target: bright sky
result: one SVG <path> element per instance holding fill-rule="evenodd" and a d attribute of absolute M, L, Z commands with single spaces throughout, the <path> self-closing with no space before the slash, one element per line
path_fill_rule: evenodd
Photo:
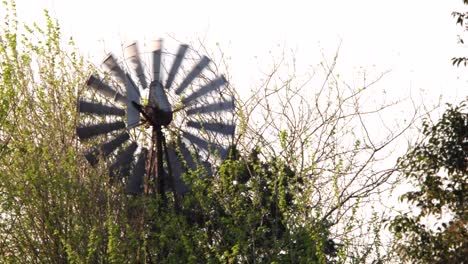
<path fill-rule="evenodd" d="M 340 73 L 351 78 L 360 66 L 378 73 L 388 70 L 392 71 L 381 84 L 384 89 L 402 91 L 423 88 L 431 101 L 435 101 L 441 93 L 448 102 L 468 95 L 466 69 L 456 69 L 450 65 L 450 58 L 457 55 L 468 55 L 468 49 L 457 46 L 457 35 L 460 31 L 450 13 L 456 10 L 465 10 L 461 0 L 393 0 L 371 0 L 255 1 L 225 1 L 205 0 L 191 1 L 173 0 L 159 1 L 137 0 L 130 1 L 110 0 L 80 0 L 17 0 L 18 11 L 21 21 L 31 20 L 42 21 L 42 9 L 47 8 L 59 21 L 66 35 L 72 35 L 84 55 L 90 56 L 92 61 L 99 62 L 105 55 L 104 50 L 118 52 L 121 42 L 173 36 L 184 43 L 201 37 L 210 48 L 218 43 L 232 59 L 232 72 L 237 89 L 248 91 L 258 78 L 259 69 L 267 70 L 271 57 L 270 50 L 274 55 L 281 50 L 277 45 L 295 50 L 300 71 L 307 71 L 308 66 L 320 63 L 320 48 L 331 58 L 341 41 L 340 58 Z"/>

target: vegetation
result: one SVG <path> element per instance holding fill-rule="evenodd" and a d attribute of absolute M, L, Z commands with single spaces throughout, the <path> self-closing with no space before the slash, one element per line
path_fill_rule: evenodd
<path fill-rule="evenodd" d="M 459 106 L 449 108 L 438 122 L 433 125 L 426 120 L 423 125 L 424 140 L 399 160 L 399 167 L 405 178 L 410 180 L 416 190 L 405 193 L 401 198 L 415 205 L 417 210 L 397 216 L 392 220 L 391 229 L 396 237 L 396 249 L 401 258 L 412 263 L 463 263 L 468 255 L 468 233 L 466 228 L 468 219 L 467 199 L 466 194 L 468 183 L 468 117 L 467 106 L 468 100 L 465 99 Z"/>
<path fill-rule="evenodd" d="M 452 11 L 452 16 L 456 21 L 456 25 L 458 25 L 463 28 L 463 31 L 466 31 L 468 28 L 467 20 L 468 18 L 468 13 L 466 12 L 462 12 L 454 11 L 453 13 Z M 468 60 L 468 58 L 464 57 L 453 57 L 452 60 L 452 64 L 455 66 L 459 67 L 460 65 L 467 66 Z M 465 44 L 465 40 L 463 36 L 459 35 L 458 36 L 458 40 L 459 44 Z M 468 5 L 468 1 L 464 0 L 463 0 L 463 4 Z"/>
<path fill-rule="evenodd" d="M 400 158 L 397 165 L 402 176 L 414 188 L 399 198 L 417 208 L 411 208 L 410 212 L 401 213 L 393 218 L 390 223 L 390 230 L 395 236 L 394 252 L 400 260 L 412 263 L 464 263 L 468 255 L 468 237 L 467 226 L 468 222 L 467 199 L 466 195 L 468 183 L 468 98 L 464 98 L 457 107 L 448 104 L 448 108 L 442 116 L 435 124 L 429 119 L 424 120 L 422 127 L 422 139 L 415 143 L 404 156 Z M 452 16 L 456 19 L 456 24 L 466 28 L 467 13 L 453 12 Z M 467 58 L 463 57 L 452 58 L 453 66 L 467 65 Z M 464 44 L 463 38 L 459 37 L 459 43 Z M 464 0 L 464 5 L 468 4 L 468 1 Z"/>
<path fill-rule="evenodd" d="M 403 240 L 397 251 L 405 259 L 439 256 L 461 246 L 466 255 L 466 233 L 460 233 L 466 223 L 464 192 L 466 188 L 466 125 L 465 103 L 453 109 L 433 128 L 427 123 L 424 130 L 429 139 L 414 148 L 399 161 L 398 168 L 386 164 L 388 153 L 417 116 L 393 129 L 373 131 L 372 126 L 389 124 L 379 116 L 395 109 L 396 102 L 368 106 L 365 102 L 377 92 L 375 85 L 385 74 L 370 76 L 365 72 L 354 88 L 347 84 L 335 73 L 336 57 L 330 62 L 324 59 L 314 77 L 323 76 L 319 84 L 309 75 L 301 76 L 295 71 L 294 58 L 288 59 L 283 55 L 255 88 L 249 100 L 237 102 L 237 143 L 228 159 L 217 167 L 214 177 L 199 177 L 206 169 L 202 166 L 183 175 L 192 190 L 182 197 L 176 211 L 170 198 L 163 203 L 161 197 L 123 195 L 123 184 L 109 181 L 107 163 L 91 168 L 83 157 L 84 148 L 76 138 L 76 100 L 84 91 L 85 78 L 95 69 L 79 56 L 72 39 L 64 42 L 57 22 L 45 12 L 45 25 L 23 25 L 17 21 L 14 1 L 6 1 L 2 6 L 5 16 L 0 26 L 0 263 L 367 263 L 380 263 L 387 260 L 390 253 L 381 237 L 384 224 L 382 212 L 371 208 L 388 187 L 393 187 L 393 175 L 398 170 L 415 179 L 422 195 L 434 200 L 422 200 L 413 192 L 406 196 L 409 201 L 422 202 L 423 213 L 416 218 L 406 215 L 396 218 L 392 225 L 395 235 Z M 433 212 L 441 214 L 448 206 L 455 216 L 438 234 L 418 224 L 419 220 Z M 426 243 L 426 239 L 433 243 L 421 248 L 421 252 L 443 245 L 440 252 L 422 253 L 409 251 L 405 246 Z M 442 167 L 448 171 L 440 180 L 436 174 Z M 428 186 L 421 177 L 427 177 L 433 184 Z M 454 179 L 452 186 L 444 183 Z M 462 144 L 462 153 L 456 144 Z"/>
<path fill-rule="evenodd" d="M 7 11 L 2 13 L 6 16 L 0 31 L 0 141 L 0 262 L 24 263 L 29 262 L 65 262 L 68 251 L 72 257 L 72 248 L 86 248 L 88 235 L 84 230 L 92 230 L 93 224 L 101 220 L 97 213 L 100 207 L 95 195 L 96 190 L 84 182 L 96 180 L 97 175 L 83 167 L 78 166 L 77 146 L 74 133 L 75 119 L 76 91 L 84 79 L 83 70 L 86 71 L 86 64 L 73 52 L 65 53 L 61 45 L 59 27 L 46 13 L 46 26 L 42 28 L 36 25 L 19 29 L 13 2 L 1 8 Z"/>

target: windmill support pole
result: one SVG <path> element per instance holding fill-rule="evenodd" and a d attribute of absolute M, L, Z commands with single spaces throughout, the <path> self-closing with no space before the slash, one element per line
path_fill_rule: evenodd
<path fill-rule="evenodd" d="M 156 182 L 155 175 L 155 166 L 156 160 L 155 162 L 156 154 L 155 147 L 156 135 L 156 131 L 153 127 L 152 133 L 151 140 L 152 141 L 148 157 L 148 161 L 146 165 L 146 174 L 144 188 L 144 192 L 146 195 L 150 195 L 152 193 L 156 193 L 156 189 L 155 186 Z"/>
<path fill-rule="evenodd" d="M 156 132 L 156 161 L 155 168 L 156 182 L 157 186 L 156 186 L 158 194 L 160 194 L 164 202 L 165 198 L 165 191 L 164 189 L 165 185 L 164 178 L 163 157 L 163 136 L 161 128 L 161 126 L 159 126 L 155 128 Z"/>

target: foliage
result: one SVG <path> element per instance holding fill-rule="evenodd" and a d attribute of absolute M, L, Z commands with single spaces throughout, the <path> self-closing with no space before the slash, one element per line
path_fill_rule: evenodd
<path fill-rule="evenodd" d="M 180 262 L 195 263 L 205 262 L 212 263 L 250 263 L 254 262 L 269 263 L 308 263 L 312 262 L 323 263 L 334 258 L 337 249 L 328 237 L 329 233 L 326 225 L 312 221 L 298 221 L 293 218 L 298 205 L 294 204 L 296 190 L 300 185 L 295 184 L 294 176 L 288 168 L 278 161 L 262 162 L 257 159 L 258 152 L 254 151 L 248 160 L 238 158 L 225 161 L 219 168 L 218 178 L 198 178 L 199 171 L 186 175 L 186 181 L 191 182 L 192 191 L 183 197 L 180 212 L 174 212 L 170 206 L 156 205 L 151 211 L 149 218 L 155 220 L 150 222 L 149 239 L 145 242 L 149 249 L 146 253 L 150 258 L 159 262 L 176 263 Z"/>
<path fill-rule="evenodd" d="M 466 22 L 468 18 L 468 13 L 466 12 L 460 12 L 454 11 L 453 13 L 452 11 L 452 15 L 456 20 L 456 25 L 462 26 L 464 31 L 468 30 L 468 25 Z M 466 66 L 468 62 L 468 58 L 464 57 L 454 57 L 450 60 L 452 60 L 452 65 L 459 67 L 462 62 L 464 66 Z M 464 38 L 459 35 L 458 38 L 458 42 L 461 44 L 465 44 Z M 468 1 L 464 0 L 463 1 L 464 5 L 468 5 Z"/>
<path fill-rule="evenodd" d="M 90 168 L 85 162 L 75 135 L 77 120 L 75 109 L 76 100 L 86 76 L 92 70 L 74 51 L 72 41 L 62 44 L 59 26 L 46 12 L 46 27 L 37 25 L 20 27 L 16 19 L 14 2 L 4 3 L 7 14 L 0 33 L 1 77 L 1 104 L 0 211 L 0 262 L 27 263 L 119 263 L 149 261 L 176 263 L 225 262 L 229 263 L 262 261 L 269 262 L 325 262 L 337 253 L 328 235 L 328 229 L 323 223 L 311 221 L 299 222 L 294 219 L 297 206 L 294 202 L 300 184 L 296 184 L 294 173 L 280 159 L 262 163 L 254 152 L 248 162 L 239 156 L 221 165 L 218 178 L 204 179 L 187 175 L 187 179 L 192 181 L 192 192 L 184 197 L 179 212 L 175 212 L 171 205 L 162 204 L 160 198 L 123 196 L 119 185 L 109 186 L 105 168 Z"/>
<path fill-rule="evenodd" d="M 78 55 L 71 39 L 64 44 L 58 23 L 46 14 L 46 25 L 20 25 L 16 18 L 14 1 L 4 2 L 5 16 L 0 29 L 0 263 L 217 263 L 337 263 L 381 260 L 380 220 L 375 213 L 368 224 L 358 217 L 359 210 L 369 211 L 370 204 L 379 193 L 381 185 L 388 183 L 393 170 L 381 166 L 382 153 L 403 131 L 390 131 L 382 137 L 373 136 L 366 124 L 377 121 L 369 117 L 391 107 L 392 103 L 374 108 L 366 107 L 363 98 L 375 95 L 369 88 L 383 76 L 378 76 L 369 82 L 369 75 L 363 74 L 363 83 L 356 87 L 343 86 L 333 71 L 336 60 L 330 65 L 322 63 L 326 78 L 316 93 L 300 91 L 309 83 L 297 83 L 295 73 L 284 80 L 278 73 L 277 65 L 249 100 L 239 103 L 239 130 L 236 149 L 230 159 L 218 166 L 215 177 L 199 177 L 205 170 L 204 165 L 183 175 L 191 187 L 191 192 L 180 198 L 179 209 L 174 207 L 172 194 L 168 193 L 166 203 L 161 197 L 127 196 L 122 193 L 123 184 L 110 184 L 105 163 L 93 168 L 83 158 L 84 149 L 77 140 L 75 130 L 78 120 L 76 113 L 76 99 L 84 92 L 83 83 L 93 68 Z"/>
<path fill-rule="evenodd" d="M 88 172 L 77 166 L 76 147 L 73 129 L 75 125 L 74 112 L 76 97 L 76 88 L 83 79 L 83 74 L 78 69 L 87 69 L 73 50 L 67 54 L 62 49 L 58 24 L 45 13 L 46 25 L 42 27 L 36 25 L 20 27 L 16 18 L 14 2 L 4 3 L 5 15 L 0 31 L 0 114 L 1 118 L 0 133 L 1 140 L 0 151 L 0 262 L 24 263 L 29 262 L 58 262 L 67 260 L 65 252 L 70 252 L 70 259 L 74 255 L 73 248 L 86 248 L 86 229 L 97 220 L 92 212 L 93 208 L 92 189 L 83 189 L 82 174 Z M 72 39 L 66 45 L 72 46 Z"/>
<path fill-rule="evenodd" d="M 467 98 L 461 104 L 455 107 L 449 107 L 438 122 L 433 125 L 427 120 L 423 125 L 423 133 L 426 138 L 399 160 L 399 167 L 404 177 L 412 181 L 416 190 L 408 192 L 400 198 L 418 207 L 410 213 L 400 214 L 391 221 L 391 230 L 396 236 L 396 249 L 401 258 L 412 263 L 463 263 L 468 255 L 468 237 L 467 228 L 468 218 L 467 199 L 466 195 L 468 184 L 468 117 Z"/>

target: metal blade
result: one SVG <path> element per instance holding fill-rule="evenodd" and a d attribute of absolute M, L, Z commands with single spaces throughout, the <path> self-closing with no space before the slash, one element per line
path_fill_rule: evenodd
<path fill-rule="evenodd" d="M 140 84 L 143 89 L 147 88 L 147 83 L 139 54 L 139 52 L 137 42 L 133 42 L 124 49 L 124 56 L 127 61 L 129 66 L 135 73 L 138 78 Z"/>
<path fill-rule="evenodd" d="M 174 190 L 172 186 L 172 179 L 170 178 L 168 173 L 164 170 L 163 169 L 162 176 L 164 180 L 163 179 L 163 184 L 165 192 L 173 191 Z"/>
<path fill-rule="evenodd" d="M 123 69 L 119 66 L 112 53 L 109 53 L 107 57 L 104 60 L 101 66 L 102 66 L 102 68 L 109 70 L 115 78 L 116 77 L 122 84 L 126 84 L 126 75 Z"/>
<path fill-rule="evenodd" d="M 116 179 L 121 178 L 130 174 L 130 170 L 133 159 L 134 152 L 136 151 L 137 147 L 137 143 L 134 142 L 131 144 L 117 155 L 116 158 L 115 162 L 110 166 L 109 171 L 110 175 L 112 179 Z"/>
<path fill-rule="evenodd" d="M 189 109 L 186 112 L 187 115 L 201 114 L 217 112 L 226 111 L 232 111 L 234 108 L 234 99 L 232 99 L 228 101 L 218 102 L 202 106 Z"/>
<path fill-rule="evenodd" d="M 91 75 L 86 82 L 87 86 L 94 88 L 96 91 L 105 96 L 109 98 L 124 104 L 126 103 L 126 97 L 121 94 L 115 90 L 95 76 Z"/>
<path fill-rule="evenodd" d="M 161 68 L 162 46 L 162 40 L 160 39 L 158 40 L 153 40 L 150 44 L 150 50 L 152 54 L 152 72 L 151 70 L 152 77 L 152 81 L 150 84 L 149 98 L 148 99 L 150 105 L 154 107 L 159 107 L 158 105 L 161 101 L 159 100 L 164 100 L 165 94 L 160 92 L 163 91 L 161 82 L 162 78 Z M 166 102 L 162 102 L 163 106 Z M 167 102 L 167 96 L 166 99 Z"/>
<path fill-rule="evenodd" d="M 186 52 L 188 48 L 188 45 L 183 44 L 185 45 L 180 45 L 174 61 L 168 75 L 168 78 L 166 82 L 165 88 L 168 89 L 170 88 L 172 84 L 184 58 Z"/>
<path fill-rule="evenodd" d="M 85 157 L 92 166 L 96 165 L 98 163 L 99 159 L 99 155 L 103 155 L 101 156 L 106 157 L 114 151 L 126 141 L 129 139 L 129 134 L 125 132 L 113 139 L 99 146 L 99 148 L 97 147 L 92 148 L 92 149 L 85 153 Z"/>
<path fill-rule="evenodd" d="M 150 51 L 152 54 L 152 70 L 151 72 L 152 76 L 152 81 L 155 81 L 160 82 L 162 78 L 161 73 L 161 67 L 162 47 L 162 39 L 157 39 L 159 40 L 154 40 L 150 42 Z"/>
<path fill-rule="evenodd" d="M 187 148 L 183 143 L 178 144 L 177 147 L 171 142 L 168 147 L 168 152 L 169 164 L 174 181 L 174 186 L 176 193 L 183 194 L 189 191 L 188 187 L 185 183 L 182 178 L 183 173 L 187 172 L 189 168 L 190 169 L 194 170 L 196 169 L 196 165 L 190 152 Z"/>
<path fill-rule="evenodd" d="M 95 147 L 85 153 L 84 155 L 86 159 L 90 164 L 91 166 L 95 166 L 98 162 L 99 151 L 97 147 Z"/>
<path fill-rule="evenodd" d="M 125 123 L 120 121 L 117 122 L 100 124 L 88 126 L 82 126 L 77 128 L 77 132 L 78 136 L 81 140 L 87 139 L 95 136 L 108 133 L 117 130 L 124 128 L 125 128 Z"/>
<path fill-rule="evenodd" d="M 203 122 L 187 121 L 187 126 L 198 129 L 210 131 L 225 135 L 234 135 L 235 125 L 231 124 L 218 123 L 208 122 Z"/>
<path fill-rule="evenodd" d="M 201 88 L 182 100 L 183 105 L 188 105 L 199 98 L 217 89 L 227 83 L 226 78 L 225 80 L 224 76 L 220 76 Z"/>
<path fill-rule="evenodd" d="M 144 179 L 145 169 L 148 152 L 147 148 L 143 148 L 140 153 L 137 161 L 135 165 L 132 173 L 129 177 L 125 188 L 125 193 L 134 195 L 138 195 L 142 193 L 143 193 L 144 187 L 143 189 Z"/>
<path fill-rule="evenodd" d="M 223 159 L 227 156 L 228 152 L 226 148 L 219 145 L 215 143 L 209 143 L 205 140 L 201 138 L 190 133 L 184 131 L 183 133 L 183 137 L 187 139 L 190 142 L 197 146 L 198 148 L 206 150 L 209 154 L 212 154 L 219 155 L 220 158 Z"/>
<path fill-rule="evenodd" d="M 109 54 L 104 60 L 102 66 L 110 71 L 114 77 L 115 77 L 125 86 L 127 99 L 126 103 L 127 105 L 127 124 L 129 128 L 136 126 L 139 122 L 140 119 L 139 112 L 133 105 L 132 102 L 140 103 L 140 93 L 138 88 L 133 81 L 129 75 L 125 73 L 125 72 L 119 65 L 112 54 Z"/>
<path fill-rule="evenodd" d="M 173 149 L 177 150 L 178 157 L 184 160 L 185 162 L 184 166 L 188 169 L 196 169 L 196 164 L 194 160 L 193 161 L 193 157 L 186 145 L 182 142 L 181 142 L 176 146 L 178 147 Z"/>
<path fill-rule="evenodd" d="M 125 111 L 123 109 L 115 107 L 107 106 L 102 104 L 89 102 L 81 100 L 79 100 L 78 108 L 80 113 L 94 114 L 97 115 L 108 115 L 123 116 L 125 115 Z"/>
<path fill-rule="evenodd" d="M 175 93 L 178 95 L 184 91 L 188 86 L 203 70 L 210 63 L 210 59 L 208 57 L 204 56 L 203 56 L 201 60 L 198 63 L 191 71 L 176 90 Z"/>
<path fill-rule="evenodd" d="M 135 107 L 133 102 L 140 104 L 140 94 L 137 87 L 129 75 L 128 74 L 126 78 L 127 82 L 126 84 L 127 96 L 127 128 L 131 128 L 136 126 L 139 124 L 140 118 L 140 111 Z"/>
<path fill-rule="evenodd" d="M 206 176 L 213 176 L 213 171 L 212 166 L 209 162 L 205 161 L 204 161 L 200 164 L 205 168 Z"/>
<path fill-rule="evenodd" d="M 127 132 L 123 132 L 125 133 L 120 134 L 116 137 L 108 142 L 105 143 L 101 145 L 100 149 L 103 156 L 106 157 L 111 153 L 114 151 L 130 138 L 129 134 Z"/>

